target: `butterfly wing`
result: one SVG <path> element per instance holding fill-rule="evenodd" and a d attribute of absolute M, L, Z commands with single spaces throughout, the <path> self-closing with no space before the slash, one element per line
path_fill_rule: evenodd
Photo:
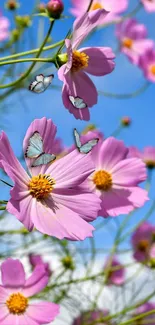
<path fill-rule="evenodd" d="M 82 109 L 87 107 L 87 105 L 83 100 L 82 98 L 78 97 L 69 96 L 69 99 L 72 104 L 75 108 Z"/>
<path fill-rule="evenodd" d="M 42 154 L 33 162 L 32 167 L 34 167 L 47 164 L 55 160 L 56 158 L 57 157 L 53 154 L 48 154 L 44 153 Z"/>
<path fill-rule="evenodd" d="M 75 98 L 73 96 L 69 96 L 69 99 L 73 106 L 75 107 Z"/>
<path fill-rule="evenodd" d="M 75 99 L 75 107 L 80 109 L 85 108 L 87 107 L 86 103 L 83 101 L 84 100 L 78 97 L 76 98 Z"/>
<path fill-rule="evenodd" d="M 81 143 L 79 134 L 76 129 L 75 127 L 74 130 L 74 135 L 77 148 L 80 149 L 81 147 Z"/>
<path fill-rule="evenodd" d="M 36 158 L 41 154 L 43 153 L 43 142 L 42 138 L 39 133 L 40 132 L 34 132 L 34 134 L 30 137 L 29 142 L 29 144 L 25 153 L 25 156 L 28 158 Z"/>
<path fill-rule="evenodd" d="M 44 75 L 42 74 L 40 74 L 35 77 L 35 78 L 37 82 L 43 82 L 44 80 Z"/>
<path fill-rule="evenodd" d="M 80 151 L 81 153 L 85 153 L 86 154 L 90 152 L 94 146 L 98 143 L 99 139 L 97 138 L 95 139 L 93 139 L 89 141 L 85 144 L 81 146 Z"/>
<path fill-rule="evenodd" d="M 30 84 L 29 89 L 29 90 L 33 91 L 31 92 L 39 93 L 43 92 L 45 90 L 43 82 L 34 81 Z"/>
<path fill-rule="evenodd" d="M 45 77 L 43 83 L 44 83 L 44 87 L 47 88 L 51 83 L 54 77 L 54 75 L 52 74 L 50 75 Z"/>

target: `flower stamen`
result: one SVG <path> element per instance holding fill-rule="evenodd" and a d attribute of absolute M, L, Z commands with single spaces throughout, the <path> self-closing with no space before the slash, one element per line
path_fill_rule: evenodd
<path fill-rule="evenodd" d="M 31 195 L 38 200 L 41 200 L 47 198 L 52 191 L 53 189 L 53 185 L 55 184 L 55 180 L 49 175 L 43 174 L 44 175 L 40 174 L 36 176 L 33 176 L 31 180 L 28 185 L 29 190 Z"/>
<path fill-rule="evenodd" d="M 155 65 L 153 65 L 150 67 L 150 71 L 155 77 Z"/>
<path fill-rule="evenodd" d="M 88 66 L 89 56 L 83 52 L 75 51 L 73 51 L 72 56 L 73 54 L 72 61 L 72 66 L 71 70 L 72 72 L 76 72 L 87 67 Z"/>
<path fill-rule="evenodd" d="M 108 191 L 112 186 L 112 178 L 111 174 L 104 170 L 100 170 L 96 172 L 93 177 L 93 181 L 96 186 L 97 189 L 103 191 Z"/>
<path fill-rule="evenodd" d="M 91 7 L 90 10 L 104 9 L 103 8 L 103 6 L 98 2 L 94 2 Z"/>
<path fill-rule="evenodd" d="M 122 46 L 127 48 L 130 49 L 131 49 L 133 44 L 133 40 L 129 38 L 124 38 L 122 42 Z"/>
<path fill-rule="evenodd" d="M 142 240 L 138 243 L 138 249 L 143 252 L 146 252 L 149 247 L 149 243 L 148 240 L 144 240 L 146 239 Z"/>
<path fill-rule="evenodd" d="M 28 306 L 28 299 L 25 297 L 20 293 L 13 293 L 13 295 L 12 293 L 6 302 L 7 308 L 8 306 L 9 311 L 11 314 L 15 314 L 19 315 L 24 313 L 26 310 Z"/>

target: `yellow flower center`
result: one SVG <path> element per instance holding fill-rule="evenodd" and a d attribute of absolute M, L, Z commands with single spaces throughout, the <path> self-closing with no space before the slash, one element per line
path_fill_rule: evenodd
<path fill-rule="evenodd" d="M 155 76 L 155 65 L 152 65 L 150 68 L 151 73 Z"/>
<path fill-rule="evenodd" d="M 85 52 L 73 51 L 72 66 L 71 70 L 73 71 L 71 72 L 76 72 L 82 69 L 87 67 L 88 66 L 89 56 L 84 53 Z"/>
<path fill-rule="evenodd" d="M 25 297 L 20 293 L 13 293 L 15 294 L 11 294 L 9 298 L 6 302 L 6 304 L 8 308 L 10 313 L 19 315 L 24 313 L 25 312 L 27 307 L 28 307 L 28 299 Z"/>
<path fill-rule="evenodd" d="M 44 175 L 40 174 L 37 176 L 33 176 L 30 182 L 29 183 L 28 187 L 32 196 L 38 200 L 44 199 L 48 197 L 48 195 L 52 192 L 53 188 L 53 186 L 55 183 L 54 179 L 51 178 L 50 175 Z"/>
<path fill-rule="evenodd" d="M 122 45 L 127 48 L 130 49 L 132 48 L 133 43 L 132 39 L 128 38 L 126 38 L 122 41 Z"/>
<path fill-rule="evenodd" d="M 104 170 L 100 170 L 98 171 L 94 174 L 93 181 L 96 186 L 96 188 L 102 191 L 108 191 L 112 186 L 112 178 L 111 174 Z"/>
<path fill-rule="evenodd" d="M 155 168 L 155 161 L 153 160 L 144 160 L 145 163 L 147 167 L 151 169 Z"/>
<path fill-rule="evenodd" d="M 138 249 L 143 252 L 147 252 L 145 251 L 149 248 L 149 244 L 148 240 L 144 240 L 146 239 L 142 240 L 141 240 L 138 245 Z"/>
<path fill-rule="evenodd" d="M 103 8 L 103 6 L 98 2 L 94 2 L 91 7 L 90 10 L 104 9 Z"/>

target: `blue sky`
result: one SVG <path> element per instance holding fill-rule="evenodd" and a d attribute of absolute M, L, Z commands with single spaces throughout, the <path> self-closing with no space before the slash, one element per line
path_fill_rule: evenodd
<path fill-rule="evenodd" d="M 29 125 L 35 118 L 40 118 L 44 116 L 52 119 L 57 126 L 58 130 L 58 136 L 63 138 L 65 145 L 71 145 L 73 141 L 72 131 L 75 126 L 80 132 L 89 123 L 76 120 L 63 106 L 61 96 L 61 92 L 51 88 L 44 93 L 39 95 L 31 93 L 27 90 L 28 81 L 26 81 L 25 89 L 16 94 L 16 93 L 9 97 L 5 102 L 6 112 L 0 101 L 1 117 L 1 128 L 6 131 L 14 150 L 17 155 L 21 155 L 22 145 L 22 140 Z M 155 145 L 155 133 L 154 128 L 155 112 L 154 108 L 155 106 L 154 85 L 151 84 L 147 91 L 135 98 L 125 100 L 121 100 L 99 96 L 98 104 L 91 109 L 91 118 L 90 123 L 96 124 L 106 136 L 110 136 L 114 130 L 118 127 L 121 117 L 128 115 L 132 120 L 132 126 L 123 130 L 117 138 L 124 140 L 127 146 L 134 145 L 142 148 L 148 145 Z M 140 70 L 131 64 L 124 55 L 119 54 L 116 59 L 116 68 L 113 73 L 105 77 L 92 77 L 98 90 L 118 94 L 131 93 L 137 90 L 146 82 Z M 18 51 L 34 48 L 38 47 L 38 40 L 41 41 L 41 28 L 38 35 L 38 26 L 44 26 L 45 33 L 48 27 L 48 20 L 45 18 L 34 17 L 32 28 L 26 32 L 21 44 L 19 44 Z M 86 42 L 87 46 L 111 46 L 114 51 L 117 47 L 117 42 L 114 35 L 114 25 L 101 30 L 96 33 Z M 52 34 L 53 41 L 57 41 L 63 38 L 71 26 L 74 19 L 70 14 L 68 10 L 70 2 L 65 0 L 65 13 L 69 18 L 55 24 Z M 148 14 L 142 8 L 136 17 L 138 21 L 147 25 L 149 37 L 155 40 L 155 33 L 154 24 L 155 14 Z M 154 184 L 150 193 L 151 201 L 146 204 L 144 208 L 139 210 L 132 219 L 131 224 L 135 224 L 135 220 L 140 220 L 148 209 L 154 197 Z M 40 68 L 39 72 L 43 74 L 48 67 L 48 73 L 55 73 L 53 85 L 62 85 L 58 79 L 56 69 L 51 64 L 44 66 L 44 63 Z M 34 1 L 23 0 L 18 14 L 28 14 Z M 1 186 L 2 192 L 0 199 L 5 199 L 9 197 L 8 188 Z M 16 70 L 16 74 L 21 74 L 28 65 L 17 65 Z M 137 5 L 137 0 L 130 0 L 129 12 Z M 100 245 L 103 239 L 103 233 L 97 235 L 97 243 Z M 5 15 L 10 18 L 13 26 L 12 14 L 4 10 Z M 2 9 L 5 1 L 1 0 L 0 5 Z M 110 237 L 107 234 L 106 243 L 110 241 Z M 124 216 L 117 218 L 121 222 Z M 155 177 L 152 178 L 154 183 Z"/>

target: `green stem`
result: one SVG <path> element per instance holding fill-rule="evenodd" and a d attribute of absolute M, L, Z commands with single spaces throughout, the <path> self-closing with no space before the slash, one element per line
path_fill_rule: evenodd
<path fill-rule="evenodd" d="M 37 62 L 33 62 L 26 72 L 17 80 L 8 84 L 2 85 L 0 85 L 0 89 L 3 89 L 17 85 L 17 84 L 26 78 L 30 74 L 34 67 L 36 63 Z M 36 59 L 39 58 L 40 54 L 41 54 L 42 50 L 46 43 L 49 37 L 53 27 L 54 21 L 51 22 L 51 23 L 47 34 L 38 52 L 37 51 Z"/>
<path fill-rule="evenodd" d="M 133 98 L 139 95 L 145 91 L 149 87 L 150 83 L 148 82 L 147 81 L 144 85 L 134 92 L 133 93 L 123 94 L 117 94 L 101 91 L 99 89 L 98 93 L 99 95 L 103 95 L 103 96 L 112 98 L 117 99 L 128 99 Z"/>
<path fill-rule="evenodd" d="M 0 62 L 0 66 L 12 64 L 27 62 L 49 62 L 54 63 L 54 59 L 53 58 L 49 59 L 45 58 L 26 58 L 28 59 L 23 59 L 13 60 Z"/>
<path fill-rule="evenodd" d="M 133 322 L 139 320 L 144 317 L 154 314 L 155 314 L 155 310 L 153 310 L 143 313 L 141 313 L 141 314 L 134 317 L 124 322 L 119 323 L 119 325 L 126 325 L 132 323 L 133 325 Z M 152 321 L 153 323 L 153 319 L 150 319 L 150 324 L 153 324 Z M 149 324 L 149 320 L 147 318 L 146 322 L 147 321 L 146 325 Z M 144 324 L 144 323 L 145 322 L 141 323 Z"/>
<path fill-rule="evenodd" d="M 11 187 L 14 187 L 12 185 L 5 181 L 1 179 L 0 180 L 0 181 L 7 185 Z"/>
<path fill-rule="evenodd" d="M 4 57 L 1 57 L 0 60 L 1 61 L 13 59 L 15 59 L 19 57 L 25 56 L 33 54 L 36 54 L 39 50 L 39 48 L 31 50 L 23 52 L 22 52 L 8 56 Z M 59 46 L 63 44 L 64 41 L 62 40 L 58 42 L 52 45 L 51 45 L 44 47 L 43 47 L 42 51 L 47 51 L 54 48 Z"/>

